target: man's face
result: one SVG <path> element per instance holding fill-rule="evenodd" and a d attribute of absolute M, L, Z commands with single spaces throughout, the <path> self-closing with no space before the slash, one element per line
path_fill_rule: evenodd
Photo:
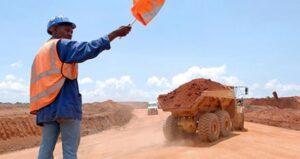
<path fill-rule="evenodd" d="M 73 29 L 71 25 L 69 24 L 60 24 L 58 25 L 53 27 L 52 31 L 52 35 L 56 37 L 56 38 L 71 39 L 72 39 Z"/>

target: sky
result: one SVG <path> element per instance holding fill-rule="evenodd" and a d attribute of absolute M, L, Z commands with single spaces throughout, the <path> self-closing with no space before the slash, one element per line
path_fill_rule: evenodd
<path fill-rule="evenodd" d="M 229 85 L 239 85 L 248 86 L 250 93 L 248 97 L 262 97 L 271 96 L 273 91 L 277 91 L 279 96 L 293 96 L 300 95 L 299 43 L 300 39 L 300 0 L 294 0 L 283 1 L 279 0 L 184 0 L 166 0 L 165 4 L 153 21 L 146 27 L 139 23 L 135 23 L 130 34 L 122 39 L 117 39 L 111 43 L 111 49 L 103 52 L 96 58 L 79 64 L 79 85 L 83 98 L 83 102 L 103 101 L 110 99 L 120 101 L 155 101 L 159 94 L 168 92 L 182 84 L 196 78 L 208 78 Z M 29 90 L 30 70 L 33 59 L 41 45 L 50 38 L 46 31 L 46 27 L 49 19 L 57 15 L 62 15 L 67 17 L 77 25 L 73 35 L 73 40 L 80 41 L 89 41 L 108 34 L 122 25 L 127 25 L 134 19 L 130 12 L 132 0 L 118 0 L 110 1 L 88 0 L 84 1 L 74 0 L 31 0 L 21 1 L 1 0 L 0 5 L 0 16 L 1 20 L 0 31 L 1 38 L 0 43 L 0 102 L 29 102 Z"/>

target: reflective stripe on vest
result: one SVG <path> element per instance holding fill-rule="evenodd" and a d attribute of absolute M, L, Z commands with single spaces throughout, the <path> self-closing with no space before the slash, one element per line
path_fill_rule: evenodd
<path fill-rule="evenodd" d="M 30 94 L 30 113 L 35 114 L 40 109 L 52 103 L 60 91 L 64 83 L 66 78 L 73 80 L 77 78 L 78 70 L 78 65 L 74 63 L 70 64 L 64 63 L 60 61 L 56 48 L 58 40 L 50 40 L 40 49 L 37 55 L 34 60 L 31 70 Z"/>
<path fill-rule="evenodd" d="M 53 85 L 49 88 L 34 96 L 30 98 L 30 102 L 33 103 L 31 102 L 35 102 L 41 98 L 48 96 L 53 93 L 54 93 L 55 90 L 60 89 L 63 85 L 65 81 L 65 78 L 62 78 L 59 82 Z"/>

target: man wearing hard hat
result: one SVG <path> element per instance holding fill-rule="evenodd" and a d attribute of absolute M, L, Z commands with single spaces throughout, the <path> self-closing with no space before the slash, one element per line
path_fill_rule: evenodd
<path fill-rule="evenodd" d="M 61 16 L 57 16 L 49 21 L 47 31 L 52 37 L 40 48 L 33 62 L 31 70 L 30 95 L 30 113 L 36 115 L 36 121 L 38 125 L 42 126 L 42 140 L 38 156 L 39 159 L 52 159 L 54 150 L 59 134 L 61 133 L 62 146 L 64 159 L 76 159 L 80 138 L 80 131 L 82 115 L 82 106 L 81 95 L 79 92 L 77 77 L 78 77 L 78 64 L 90 59 L 97 57 L 102 51 L 110 49 L 110 42 L 119 37 L 124 37 L 130 32 L 131 28 L 130 26 L 123 26 L 104 37 L 88 42 L 79 42 L 71 40 L 73 31 L 77 26 L 67 18 Z"/>

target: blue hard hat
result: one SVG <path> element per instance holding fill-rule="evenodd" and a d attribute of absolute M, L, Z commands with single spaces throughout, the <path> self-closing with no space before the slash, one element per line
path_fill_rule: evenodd
<path fill-rule="evenodd" d="M 73 28 L 74 30 L 76 27 L 77 26 L 66 17 L 60 16 L 55 16 L 54 18 L 49 20 L 47 27 L 47 31 L 51 36 L 50 28 L 56 25 L 61 24 L 70 24 Z"/>

